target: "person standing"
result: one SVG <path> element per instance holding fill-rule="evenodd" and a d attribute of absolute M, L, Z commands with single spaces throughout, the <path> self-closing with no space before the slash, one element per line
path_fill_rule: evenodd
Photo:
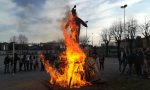
<path fill-rule="evenodd" d="M 142 71 L 143 75 L 142 74 L 143 78 L 147 79 L 148 77 L 149 79 L 148 74 L 148 61 L 147 63 L 148 59 L 149 54 L 148 56 L 148 50 L 147 49 L 143 49 L 144 55 L 144 60 L 143 71 L 142 69 L 143 73 Z"/>
<path fill-rule="evenodd" d="M 22 61 L 23 63 L 24 71 L 26 71 L 26 55 L 23 55 Z"/>
<path fill-rule="evenodd" d="M 36 58 L 37 57 L 33 56 L 33 65 L 35 71 L 36 69 Z"/>
<path fill-rule="evenodd" d="M 4 69 L 4 73 L 9 73 L 9 67 L 10 59 L 8 55 L 7 55 L 4 60 L 4 65 L 5 65 Z"/>
<path fill-rule="evenodd" d="M 128 63 L 127 60 L 127 51 L 125 49 L 123 52 L 122 61 L 123 65 L 122 74 L 123 74 L 125 70 Z"/>
<path fill-rule="evenodd" d="M 144 56 L 143 52 L 139 49 L 137 50 L 136 51 L 136 58 L 135 56 L 136 60 L 135 58 L 136 62 L 135 60 L 135 66 L 136 74 L 139 76 L 143 75 L 142 74 L 142 68 L 144 61 Z"/>
<path fill-rule="evenodd" d="M 14 56 L 14 73 L 16 73 L 17 69 L 17 62 L 19 58 L 18 57 L 17 53 L 15 53 Z"/>
<path fill-rule="evenodd" d="M 26 59 L 26 63 L 27 71 L 29 71 L 29 67 L 30 55 L 27 55 Z"/>
<path fill-rule="evenodd" d="M 119 70 L 121 73 L 121 71 L 122 67 L 121 69 L 122 61 L 121 59 L 122 55 L 122 51 L 121 50 L 117 51 L 119 52 L 118 55 L 119 66 Z"/>
<path fill-rule="evenodd" d="M 105 56 L 103 55 L 101 55 L 99 59 L 100 59 L 100 70 L 104 70 L 104 64 Z"/>
<path fill-rule="evenodd" d="M 139 64 L 140 66 L 139 67 L 140 71 L 139 69 L 140 72 L 139 72 L 141 76 L 143 73 L 144 60 L 145 58 L 144 59 L 145 56 L 143 50 L 139 49 L 139 59 L 140 59 Z"/>
<path fill-rule="evenodd" d="M 29 60 L 30 66 L 30 72 L 32 70 L 33 64 L 33 57 L 34 56 L 30 55 L 30 62 Z"/>
<path fill-rule="evenodd" d="M 13 56 L 10 56 L 10 73 L 13 73 L 14 69 L 13 63 L 14 64 L 13 60 Z"/>
<path fill-rule="evenodd" d="M 42 62 L 43 61 L 40 61 L 41 69 L 41 71 L 44 71 L 44 66 Z"/>
<path fill-rule="evenodd" d="M 22 71 L 23 62 L 22 59 L 22 57 L 23 59 L 22 54 L 19 59 L 19 71 Z"/>

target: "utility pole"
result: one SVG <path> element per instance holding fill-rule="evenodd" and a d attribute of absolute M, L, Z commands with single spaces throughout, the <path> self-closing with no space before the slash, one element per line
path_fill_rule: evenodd
<path fill-rule="evenodd" d="M 127 6 L 127 4 L 124 5 L 120 7 L 124 9 L 124 32 L 125 30 L 125 9 Z"/>
<path fill-rule="evenodd" d="M 86 40 L 87 38 L 87 26 L 86 28 Z M 89 21 L 85 21 L 86 25 L 88 22 Z"/>
<path fill-rule="evenodd" d="M 120 7 L 123 9 L 124 9 L 124 32 L 125 30 L 125 9 L 127 6 L 127 4 L 124 5 Z M 125 35 L 126 37 L 126 32 Z"/>
<path fill-rule="evenodd" d="M 92 34 L 92 47 L 93 45 L 93 32 Z"/>

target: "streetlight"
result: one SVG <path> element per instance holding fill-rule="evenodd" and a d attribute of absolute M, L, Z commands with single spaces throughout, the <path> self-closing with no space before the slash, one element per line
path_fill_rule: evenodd
<path fill-rule="evenodd" d="M 124 9 L 124 31 L 125 29 L 125 9 L 127 6 L 127 4 L 124 5 L 120 7 Z"/>
<path fill-rule="evenodd" d="M 93 32 L 92 34 L 92 47 L 93 45 Z"/>
<path fill-rule="evenodd" d="M 87 38 L 87 26 L 86 28 L 86 40 Z M 88 22 L 89 21 L 85 21 L 86 25 Z"/>
<path fill-rule="evenodd" d="M 13 52 L 12 50 L 13 56 L 13 63 L 14 61 L 15 57 L 14 59 L 15 53 L 15 42 L 11 43 L 13 44 Z"/>

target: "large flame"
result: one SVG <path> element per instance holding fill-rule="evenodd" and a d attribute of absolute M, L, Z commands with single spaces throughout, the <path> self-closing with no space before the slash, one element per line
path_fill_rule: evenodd
<path fill-rule="evenodd" d="M 86 55 L 84 53 L 80 47 L 79 43 L 74 39 L 76 38 L 74 34 L 75 33 L 77 33 L 78 26 L 74 24 L 73 20 L 72 19 L 69 21 L 71 24 L 70 29 L 74 31 L 71 36 L 68 33 L 66 29 L 62 29 L 64 37 L 66 46 L 66 50 L 60 54 L 60 62 L 62 62 L 62 66 L 61 64 L 59 70 L 57 70 L 50 65 L 47 59 L 46 61 L 45 58 L 43 54 L 42 53 L 40 54 L 41 60 L 44 65 L 47 72 L 48 73 L 49 73 L 51 78 L 50 79 L 50 83 L 53 84 L 58 85 L 63 87 L 76 88 L 80 88 L 78 87 L 89 85 L 90 83 L 85 80 L 85 72 L 84 68 Z"/>

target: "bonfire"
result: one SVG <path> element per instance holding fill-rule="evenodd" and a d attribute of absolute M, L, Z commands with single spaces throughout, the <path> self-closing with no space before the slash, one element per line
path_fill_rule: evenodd
<path fill-rule="evenodd" d="M 66 49 L 62 52 L 59 57 L 60 62 L 62 62 L 62 65 L 60 65 L 59 69 L 54 68 L 53 66 L 49 64 L 48 60 L 45 60 L 44 54 L 42 53 L 40 53 L 40 57 L 42 62 L 45 67 L 45 69 L 50 76 L 50 84 L 59 85 L 57 86 L 73 88 L 78 88 L 82 86 L 86 86 L 91 84 L 85 79 L 85 68 L 84 70 L 85 64 L 85 60 L 86 56 L 82 49 L 80 48 L 79 41 L 78 43 L 75 39 L 74 41 L 75 35 L 70 36 L 66 29 L 64 28 L 63 27 L 63 32 Z M 78 27 L 77 25 L 71 24 L 72 26 L 71 30 L 72 30 L 76 31 Z M 70 23 L 74 23 L 72 19 L 71 21 L 72 18 L 67 18 L 70 20 Z M 73 16 L 68 16 L 71 17 Z M 70 13 L 69 15 L 71 15 Z M 63 23 L 65 23 L 64 21 Z"/>

